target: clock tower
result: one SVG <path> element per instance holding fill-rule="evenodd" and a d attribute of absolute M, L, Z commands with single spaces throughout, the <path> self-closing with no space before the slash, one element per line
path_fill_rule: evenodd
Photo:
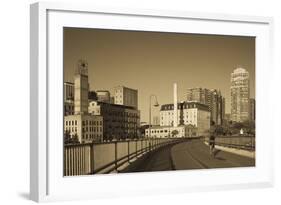
<path fill-rule="evenodd" d="M 88 93 L 89 89 L 88 78 L 88 63 L 84 60 L 79 60 L 77 64 L 77 67 L 75 71 L 74 84 L 74 90 L 75 88 L 74 95 L 74 110 L 75 114 L 87 114 L 88 112 Z"/>

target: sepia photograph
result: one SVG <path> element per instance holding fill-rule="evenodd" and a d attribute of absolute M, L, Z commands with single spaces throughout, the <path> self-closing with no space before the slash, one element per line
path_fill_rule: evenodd
<path fill-rule="evenodd" d="M 71 176 L 105 174 L 209 169 L 247 167 L 256 167 L 255 138 L 255 103 L 255 37 L 188 33 L 158 32 L 85 28 L 63 27 L 63 99 L 64 116 L 62 116 L 64 127 L 62 131 L 63 135 L 64 157 L 63 176 Z"/>

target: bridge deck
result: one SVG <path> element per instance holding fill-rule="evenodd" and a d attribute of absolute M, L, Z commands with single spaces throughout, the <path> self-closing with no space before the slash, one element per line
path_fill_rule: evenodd
<path fill-rule="evenodd" d="M 209 147 L 200 140 L 193 140 L 184 142 L 174 145 L 170 145 L 153 152 L 141 158 L 130 165 L 124 170 L 121 172 L 133 172 L 156 171 L 181 170 L 212 168 L 221 168 L 240 167 L 244 167 L 255 166 L 255 159 L 241 156 L 231 153 L 223 151 L 217 149 L 215 152 L 215 157 L 210 156 Z"/>
<path fill-rule="evenodd" d="M 129 172 L 140 172 L 159 171 L 163 171 L 174 170 L 174 169 L 171 158 L 171 149 L 174 145 L 167 145 L 167 146 L 160 148 L 159 149 L 148 154 L 140 158 L 134 162 L 121 172 L 124 172 L 122 173 Z"/>

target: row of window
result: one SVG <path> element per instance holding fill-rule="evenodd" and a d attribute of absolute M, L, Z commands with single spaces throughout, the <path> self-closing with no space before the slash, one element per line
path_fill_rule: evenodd
<path fill-rule="evenodd" d="M 92 132 L 102 132 L 103 128 L 101 127 L 88 127 L 90 128 L 86 127 L 84 128 L 83 126 L 82 131 L 83 132 L 89 132 L 87 131 Z M 77 132 L 77 127 L 66 127 L 66 130 L 68 130 L 72 132 Z"/>
<path fill-rule="evenodd" d="M 87 131 L 92 132 L 102 132 L 102 127 L 89 127 L 89 130 L 88 127 L 82 127 L 82 132 L 89 132 Z"/>
<path fill-rule="evenodd" d="M 173 125 L 173 121 L 165 122 L 161 121 L 163 122 L 160 122 L 161 126 L 169 125 Z M 182 122 L 186 125 L 189 124 L 194 124 L 197 122 L 191 121 L 186 121 Z M 207 117 L 207 119 L 208 119 L 208 118 Z"/>
<path fill-rule="evenodd" d="M 169 131 L 167 130 L 151 130 L 151 133 L 163 133 L 163 132 L 167 133 Z"/>
<path fill-rule="evenodd" d="M 66 128 L 66 130 L 73 132 L 77 132 L 77 127 L 73 127 L 69 128 Z"/>
<path fill-rule="evenodd" d="M 83 134 L 82 137 L 84 139 L 88 139 L 101 138 L 102 136 L 102 135 L 88 134 Z"/>
<path fill-rule="evenodd" d="M 152 135 L 152 137 L 163 138 L 167 138 L 172 136 L 166 135 L 159 135 L 155 136 L 157 135 Z M 150 134 L 146 134 L 147 138 L 149 135 Z"/>
<path fill-rule="evenodd" d="M 189 117 L 188 116 L 184 116 L 185 119 L 187 120 L 191 118 L 196 119 L 196 117 L 198 116 L 194 115 Z M 161 120 L 167 119 L 165 120 L 170 119 L 172 118 L 168 118 L 165 116 L 163 117 L 162 115 Z M 179 117 L 178 119 L 180 119 Z"/>
<path fill-rule="evenodd" d="M 133 117 L 137 118 L 140 116 L 136 113 L 132 113 L 124 112 L 113 112 L 115 111 L 111 112 L 109 110 L 106 114 L 109 116 L 116 116 L 129 117 Z"/>
<path fill-rule="evenodd" d="M 83 127 L 85 125 L 102 125 L 102 121 L 97 121 L 87 120 L 83 120 L 82 123 Z"/>
<path fill-rule="evenodd" d="M 77 120 L 72 120 L 70 121 L 65 121 L 65 125 L 67 126 L 70 125 L 68 126 L 73 125 L 71 126 L 76 125 L 77 125 Z"/>
<path fill-rule="evenodd" d="M 159 133 L 167 133 L 170 131 L 161 129 L 159 130 L 151 130 L 151 133 L 156 133 L 154 134 Z M 149 131 L 147 128 L 146 133 L 149 133 Z"/>
<path fill-rule="evenodd" d="M 185 109 L 192 108 L 196 108 L 196 104 L 185 104 L 183 105 L 178 105 L 178 109 L 183 109 L 181 108 Z M 174 105 L 165 105 L 167 106 L 163 106 L 163 110 L 170 110 L 174 109 Z"/>
<path fill-rule="evenodd" d="M 192 115 L 196 115 L 197 111 L 191 110 L 191 112 L 187 110 L 185 112 L 186 115 L 191 114 Z M 167 111 L 169 112 L 166 111 L 161 113 L 163 115 L 168 115 L 166 114 L 170 115 L 174 115 L 174 112 L 172 111 Z M 179 111 L 178 114 L 180 113 Z"/>
<path fill-rule="evenodd" d="M 82 125 L 102 125 L 102 121 L 96 121 L 88 120 L 84 120 L 86 121 L 82 121 Z M 66 126 L 70 125 L 74 126 L 72 125 L 77 125 L 78 121 L 77 123 L 77 120 L 68 120 L 70 121 L 66 120 L 65 123 Z"/>

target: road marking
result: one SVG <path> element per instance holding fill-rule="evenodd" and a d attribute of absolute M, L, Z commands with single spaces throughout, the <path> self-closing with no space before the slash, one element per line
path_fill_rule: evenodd
<path fill-rule="evenodd" d="M 197 165 L 198 163 L 200 167 L 205 169 L 209 168 L 206 164 L 199 160 L 195 158 L 193 154 L 188 150 L 190 149 L 186 149 L 185 152 L 187 152 L 193 161 L 197 163 Z"/>

